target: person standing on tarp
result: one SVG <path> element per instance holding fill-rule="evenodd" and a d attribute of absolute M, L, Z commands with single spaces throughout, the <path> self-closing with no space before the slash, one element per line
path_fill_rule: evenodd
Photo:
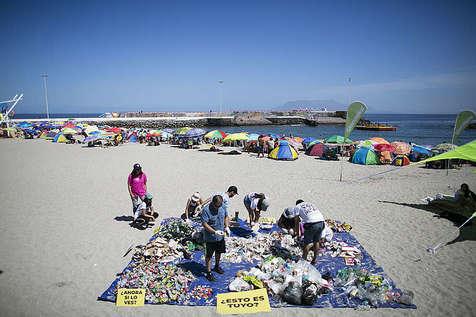
<path fill-rule="evenodd" d="M 210 281 L 216 281 L 215 277 L 211 274 L 211 257 L 215 255 L 215 265 L 213 270 L 219 274 L 223 274 L 224 272 L 220 265 L 221 254 L 226 252 L 226 247 L 224 238 L 225 234 L 230 235 L 229 222 L 229 218 L 227 212 L 223 206 L 223 198 L 219 194 L 212 197 L 211 202 L 202 209 L 201 218 L 203 228 L 205 245 L 206 245 L 205 255 L 206 273 L 206 278 Z"/>
<path fill-rule="evenodd" d="M 324 217 L 317 207 L 311 203 L 307 202 L 302 202 L 294 207 L 292 212 L 295 220 L 295 226 L 294 230 L 298 235 L 298 240 L 304 234 L 303 243 L 303 258 L 305 261 L 312 246 L 313 252 L 313 257 L 311 264 L 316 264 L 319 247 L 319 243 L 321 239 L 321 235 L 325 225 L 324 222 Z M 301 222 L 303 223 L 304 230 L 303 234 L 299 230 Z"/>

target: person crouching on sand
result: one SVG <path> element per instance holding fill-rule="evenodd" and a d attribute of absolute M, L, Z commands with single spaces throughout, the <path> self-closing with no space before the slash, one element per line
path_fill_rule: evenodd
<path fill-rule="evenodd" d="M 280 227 L 284 233 L 287 233 L 294 237 L 298 235 L 298 232 L 295 231 L 295 222 L 294 207 L 289 207 L 284 210 L 277 223 L 278 227 Z M 296 201 L 295 205 L 297 205 L 305 201 L 300 199 Z M 300 228 L 301 233 L 303 232 L 302 228 Z"/>
<path fill-rule="evenodd" d="M 202 208 L 203 202 L 200 196 L 200 192 L 195 192 L 187 201 L 187 202 L 184 213 L 181 215 L 182 219 L 186 221 L 190 219 L 190 218 L 194 218 L 200 216 L 200 212 Z"/>
<path fill-rule="evenodd" d="M 269 206 L 269 202 L 266 198 L 264 194 L 262 193 L 251 192 L 246 195 L 245 196 L 243 201 L 246 208 L 248 210 L 250 227 L 253 227 L 258 221 L 260 217 L 261 211 L 266 211 Z"/>
<path fill-rule="evenodd" d="M 304 225 L 303 251 L 303 258 L 305 261 L 312 246 L 313 249 L 313 257 L 311 264 L 316 264 L 320 241 L 322 237 L 322 232 L 325 226 L 324 221 L 324 217 L 316 206 L 308 202 L 302 202 L 293 208 L 292 213 L 295 223 L 295 232 L 298 232 L 298 239 L 300 239 L 302 235 L 299 229 L 301 221 Z"/>
<path fill-rule="evenodd" d="M 219 195 L 215 195 L 209 204 L 204 207 L 201 214 L 201 219 L 204 230 L 204 240 L 206 244 L 205 261 L 207 271 L 206 272 L 206 278 L 210 281 L 216 281 L 215 277 L 211 274 L 211 257 L 215 254 L 215 265 L 213 270 L 219 274 L 223 274 L 224 273 L 223 269 L 219 267 L 221 254 L 226 252 L 226 247 L 224 237 L 225 233 L 230 236 L 229 219 L 227 212 L 223 206 L 223 198 Z"/>

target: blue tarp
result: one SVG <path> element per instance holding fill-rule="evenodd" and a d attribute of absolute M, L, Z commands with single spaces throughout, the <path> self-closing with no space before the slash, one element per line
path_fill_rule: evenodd
<path fill-rule="evenodd" d="M 201 306 L 216 306 L 216 294 L 229 292 L 228 286 L 235 277 L 238 270 L 248 270 L 257 265 L 258 261 L 251 263 L 246 262 L 238 263 L 233 263 L 221 262 L 221 266 L 225 272 L 223 275 L 218 275 L 216 282 L 210 282 L 204 277 L 205 268 L 203 258 L 203 251 L 196 251 L 190 260 L 181 260 L 177 265 L 192 272 L 196 278 L 189 286 L 190 291 L 199 286 L 207 286 L 213 288 L 213 295 L 208 300 L 200 299 L 191 300 L 183 303 L 177 302 L 168 303 L 174 305 Z M 361 300 L 357 298 L 349 298 L 345 292 L 345 288 L 335 288 L 332 292 L 320 296 L 312 306 L 285 305 L 285 307 L 328 308 L 355 308 L 362 304 Z M 352 235 L 346 232 L 335 232 L 333 240 L 338 241 L 343 241 L 350 246 L 354 246 L 361 250 L 362 254 L 361 264 L 357 268 L 367 269 L 369 273 L 382 275 L 390 284 L 395 291 L 401 291 L 396 288 L 394 283 L 375 262 L 372 258 Z M 349 268 L 341 257 L 332 257 L 328 255 L 318 257 L 317 268 L 322 275 L 329 274 L 334 279 L 337 273 L 340 269 Z M 98 300 L 116 302 L 115 287 L 120 278 L 117 278 L 98 298 Z M 254 235 L 253 231 L 249 229 L 244 221 L 239 221 L 240 226 L 232 228 L 232 235 L 236 236 L 247 237 Z M 378 307 L 389 308 L 416 308 L 416 305 L 405 305 L 394 302 L 379 304 Z M 270 297 L 270 303 L 272 307 L 283 307 L 283 303 L 278 303 L 274 298 Z M 270 230 L 260 230 L 261 233 L 269 233 L 279 230 L 276 225 Z M 126 267 L 123 272 L 128 271 L 132 269 L 132 260 Z M 154 235 L 149 241 L 156 239 L 157 235 Z"/>

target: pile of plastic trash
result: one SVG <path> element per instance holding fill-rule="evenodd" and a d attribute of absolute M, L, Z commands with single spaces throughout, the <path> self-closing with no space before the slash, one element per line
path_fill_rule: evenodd
<path fill-rule="evenodd" d="M 196 279 L 192 273 L 179 267 L 172 263 L 163 263 L 157 262 L 152 259 L 151 260 L 134 264 L 132 269 L 123 273 L 117 283 L 116 292 L 118 288 L 142 288 L 146 289 L 146 302 L 162 304 L 173 302 L 179 302 L 187 300 L 187 294 L 189 290 L 189 283 Z"/>
<path fill-rule="evenodd" d="M 173 240 L 179 241 L 190 240 L 194 231 L 193 227 L 188 223 L 179 218 L 166 218 L 161 224 L 157 232 L 158 236 L 166 240 L 175 239 Z"/>
<path fill-rule="evenodd" d="M 357 268 L 346 268 L 338 271 L 337 275 L 334 280 L 334 286 L 337 288 L 341 288 L 344 290 L 344 294 L 351 298 L 357 298 L 361 300 L 363 306 L 367 306 L 378 307 L 378 305 L 386 302 L 393 301 L 407 305 L 411 305 L 413 300 L 413 293 L 405 291 L 399 292 L 395 292 L 392 287 L 390 282 L 381 275 L 377 274 L 372 274 L 365 269 Z"/>
<path fill-rule="evenodd" d="M 229 291 L 243 291 L 253 289 L 266 287 L 276 301 L 296 305 L 313 305 L 318 296 L 332 289 L 331 283 L 322 277 L 318 270 L 307 261 L 302 261 L 295 262 L 278 257 L 273 256 L 269 256 L 260 263 L 259 267 L 255 267 L 247 271 L 239 271 L 236 278 L 229 284 Z"/>
<path fill-rule="evenodd" d="M 174 262 L 183 258 L 190 258 L 187 248 L 181 245 L 173 239 L 167 241 L 159 237 L 155 239 L 148 242 L 145 246 L 141 245 L 135 247 L 135 251 L 132 257 L 134 262 L 139 263 L 147 261 L 154 257 L 154 261 L 161 262 Z"/>

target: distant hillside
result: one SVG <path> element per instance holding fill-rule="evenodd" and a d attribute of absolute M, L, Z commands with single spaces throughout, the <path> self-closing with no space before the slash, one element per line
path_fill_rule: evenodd
<path fill-rule="evenodd" d="M 334 100 L 296 100 L 294 101 L 290 101 L 281 106 L 275 107 L 274 110 L 288 110 L 304 108 L 311 108 L 316 109 L 326 108 L 330 111 L 339 110 L 343 110 L 347 107 L 343 104 Z"/>

